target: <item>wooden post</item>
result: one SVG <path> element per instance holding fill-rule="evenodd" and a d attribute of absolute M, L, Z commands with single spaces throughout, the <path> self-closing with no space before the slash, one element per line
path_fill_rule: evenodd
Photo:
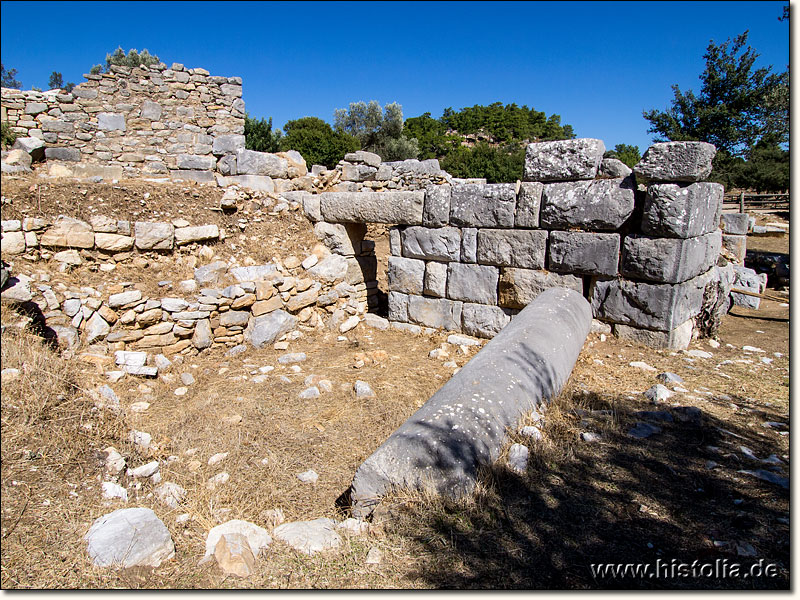
<path fill-rule="evenodd" d="M 740 194 L 740 213 L 744 213 L 745 211 L 745 194 L 743 190 Z"/>

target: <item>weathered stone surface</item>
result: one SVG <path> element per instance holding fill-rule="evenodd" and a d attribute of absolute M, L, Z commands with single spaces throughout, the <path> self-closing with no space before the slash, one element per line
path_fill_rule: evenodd
<path fill-rule="evenodd" d="M 430 227 L 440 227 L 447 224 L 449 220 L 450 208 L 450 204 L 452 189 L 451 185 L 437 185 L 433 186 L 428 186 L 425 191 L 425 195 L 423 215 L 423 225 Z"/>
<path fill-rule="evenodd" d="M 344 181 L 351 181 L 355 182 L 372 181 L 376 179 L 377 169 L 363 164 L 356 164 L 354 165 L 343 165 L 341 180 Z"/>
<path fill-rule="evenodd" d="M 758 274 L 755 270 L 742 266 L 733 266 L 734 274 L 733 287 L 757 293 L 763 293 L 767 282 L 767 274 Z M 733 292 L 730 297 L 735 305 L 758 310 L 761 298 Z"/>
<path fill-rule="evenodd" d="M 224 327 L 237 326 L 245 326 L 248 322 L 250 318 L 250 314 L 249 311 L 244 311 L 228 310 L 220 315 L 220 326 Z"/>
<path fill-rule="evenodd" d="M 73 266 L 78 266 L 82 264 L 82 260 L 80 255 L 78 251 L 73 249 L 56 252 L 53 256 L 53 260 L 66 265 Z"/>
<path fill-rule="evenodd" d="M 421 260 L 391 256 L 388 260 L 388 270 L 387 277 L 389 290 L 411 294 L 423 294 L 425 267 L 425 262 Z"/>
<path fill-rule="evenodd" d="M 271 193 L 275 191 L 275 186 L 272 177 L 255 175 L 237 175 L 224 177 L 217 176 L 217 183 L 224 188 L 234 185 L 250 190 L 261 191 Z"/>
<path fill-rule="evenodd" d="M 163 561 L 174 557 L 174 544 L 167 528 L 151 509 L 143 508 L 120 509 L 96 519 L 84 538 L 88 545 L 87 550 L 95 565 L 103 567 L 118 567 L 127 568 L 139 566 L 148 567 L 159 567 Z"/>
<path fill-rule="evenodd" d="M 498 458 L 503 447 L 506 430 L 515 426 L 520 418 L 559 393 L 571 372 L 590 327 L 591 311 L 587 302 L 578 294 L 569 290 L 548 290 L 524 310 L 396 431 L 358 468 L 351 487 L 351 498 L 354 516 L 363 518 L 371 513 L 382 496 L 395 486 L 421 489 L 457 498 L 473 491 L 480 466 L 489 464 Z"/>
<path fill-rule="evenodd" d="M 548 232 L 540 230 L 521 230 L 479 229 L 477 237 L 477 262 L 483 264 L 538 269 L 544 266 L 545 251 L 547 243 Z"/>
<path fill-rule="evenodd" d="M 669 331 L 658 331 L 638 328 L 620 324 L 614 324 L 613 329 L 615 335 L 621 339 L 634 341 L 648 346 L 654 348 L 676 350 L 686 349 L 690 344 L 694 327 L 693 319 L 690 319 L 677 327 Z"/>
<path fill-rule="evenodd" d="M 160 120 L 163 109 L 159 103 L 148 100 L 143 100 L 140 114 L 141 118 L 156 121 Z"/>
<path fill-rule="evenodd" d="M 331 252 L 345 256 L 353 256 L 356 252 L 353 243 L 355 241 L 360 241 L 367 228 L 361 224 L 348 224 L 351 228 L 349 232 L 346 225 L 337 223 L 329 223 L 324 221 L 320 221 L 314 225 L 314 234 Z M 358 227 L 363 226 L 363 230 Z"/>
<path fill-rule="evenodd" d="M 273 154 L 239 148 L 237 152 L 237 170 L 239 174 L 248 175 L 258 175 L 284 179 L 288 176 L 288 161 Z"/>
<path fill-rule="evenodd" d="M 272 538 L 265 529 L 253 523 L 246 521 L 237 519 L 233 519 L 212 528 L 209 532 L 206 541 L 204 558 L 213 555 L 222 537 L 231 534 L 235 534 L 242 535 L 246 540 L 254 556 L 258 556 L 262 551 L 267 549 L 272 542 Z"/>
<path fill-rule="evenodd" d="M 600 175 L 611 178 L 625 178 L 632 174 L 633 170 L 620 160 L 613 158 L 604 158 L 601 163 L 600 168 Z"/>
<path fill-rule="evenodd" d="M 336 521 L 326 518 L 314 519 L 316 520 L 287 523 L 280 525 L 273 530 L 273 535 L 278 539 L 286 543 L 296 550 L 308 555 L 335 548 L 341 545 L 342 539 L 335 531 Z"/>
<path fill-rule="evenodd" d="M 95 233 L 95 244 L 98 249 L 109 251 L 118 252 L 126 251 L 132 249 L 134 245 L 135 239 L 134 237 L 121 235 L 112 233 Z"/>
<path fill-rule="evenodd" d="M 483 227 L 512 228 L 514 224 L 514 216 L 516 204 L 516 190 L 514 184 L 457 184 L 452 187 L 450 206 L 450 224 L 462 227 Z"/>
<path fill-rule="evenodd" d="M 585 229 L 603 231 L 618 229 L 632 213 L 634 206 L 634 192 L 635 186 L 633 178 L 611 179 L 545 184 L 543 188 L 542 206 L 540 213 L 541 226 L 548 229 L 568 229 L 574 227 Z"/>
<path fill-rule="evenodd" d="M 519 228 L 535 228 L 539 227 L 539 218 L 543 189 L 543 184 L 538 182 L 521 182 L 519 194 L 518 192 L 515 219 L 515 226 Z"/>
<path fill-rule="evenodd" d="M 627 236 L 623 244 L 621 270 L 622 274 L 628 277 L 666 283 L 680 283 L 707 271 L 715 263 L 720 253 L 722 242 L 721 231 L 717 231 L 700 236 L 685 239 L 679 238 L 655 238 L 640 236 Z"/>
<path fill-rule="evenodd" d="M 100 131 L 115 131 L 113 130 L 126 131 L 126 126 L 124 114 L 112 113 L 101 113 L 103 112 L 97 114 L 97 126 Z"/>
<path fill-rule="evenodd" d="M 379 167 L 382 161 L 380 155 L 362 150 L 345 154 L 344 159 L 346 162 L 355 163 L 362 163 L 372 167 Z"/>
<path fill-rule="evenodd" d="M 445 263 L 431 261 L 426 264 L 423 291 L 425 295 L 442 298 L 446 296 L 447 266 Z"/>
<path fill-rule="evenodd" d="M 219 239 L 219 229 L 217 225 L 212 224 L 210 225 L 183 227 L 175 228 L 174 233 L 176 245 L 184 245 L 189 243 L 207 240 L 214 240 Z"/>
<path fill-rule="evenodd" d="M 251 318 L 247 327 L 244 332 L 244 340 L 257 348 L 261 348 L 273 343 L 277 338 L 293 329 L 298 322 L 297 318 L 282 310 L 277 310 L 267 314 Z"/>
<path fill-rule="evenodd" d="M 45 155 L 46 159 L 79 162 L 81 159 L 81 154 L 80 150 L 76 148 L 56 147 L 45 148 Z"/>
<path fill-rule="evenodd" d="M 410 321 L 429 327 L 457 331 L 461 329 L 461 319 L 462 303 L 440 298 L 428 298 L 411 294 L 408 298 L 408 316 Z"/>
<path fill-rule="evenodd" d="M 525 307 L 544 291 L 551 288 L 562 287 L 570 289 L 582 294 L 583 286 L 582 279 L 573 275 L 553 273 L 548 271 L 511 268 L 503 268 L 501 272 L 499 283 L 499 305 L 503 307 L 520 309 Z"/>
<path fill-rule="evenodd" d="M 21 274 L 17 277 L 12 276 L 8 276 L 8 272 L 4 269 L 3 271 L 7 276 L 6 280 L 3 284 L 1 296 L 3 302 L 20 303 L 24 303 L 30 301 L 33 296 L 30 287 L 31 279 Z"/>
<path fill-rule="evenodd" d="M 256 282 L 264 279 L 269 275 L 277 270 L 276 264 L 269 263 L 262 265 L 257 265 L 242 267 L 237 267 L 230 269 L 230 274 L 235 278 L 237 282 Z M 195 271 L 195 275 L 197 278 L 197 274 Z"/>
<path fill-rule="evenodd" d="M 654 144 L 646 151 L 641 161 L 633 168 L 638 183 L 661 182 L 693 182 L 705 180 L 712 172 L 712 160 L 717 152 L 714 145 L 703 142 L 665 142 Z"/>
<path fill-rule="evenodd" d="M 173 248 L 174 236 L 174 226 L 170 223 L 163 223 L 141 222 L 136 221 L 134 227 L 135 237 L 136 239 L 135 244 L 138 249 L 143 250 L 170 250 Z"/>
<path fill-rule="evenodd" d="M 523 180 L 528 181 L 558 181 L 594 179 L 596 175 L 605 150 L 604 144 L 601 140 L 588 138 L 531 143 L 527 146 L 525 158 Z"/>
<path fill-rule="evenodd" d="M 405 323 L 409 321 L 408 312 L 408 301 L 409 297 L 407 294 L 391 291 L 388 294 L 388 317 L 389 321 L 393 321 Z"/>
<path fill-rule="evenodd" d="M 335 222 L 381 223 L 411 225 L 417 225 L 422 224 L 425 192 L 419 191 L 402 191 L 398 192 L 325 192 L 320 195 L 321 214 L 326 221 Z"/>
<path fill-rule="evenodd" d="M 210 347 L 213 342 L 213 334 L 209 319 L 201 319 L 196 322 L 194 331 L 191 340 L 193 346 L 199 350 L 200 350 Z"/>
<path fill-rule="evenodd" d="M 584 274 L 613 276 L 617 274 L 620 248 L 620 238 L 618 234 L 556 231 L 552 231 L 550 235 L 549 267 L 552 271 Z"/>
<path fill-rule="evenodd" d="M 689 185 L 667 184 L 656 184 L 648 187 L 642 219 L 642 231 L 646 234 L 657 236 L 686 238 L 699 236 L 716 230 L 720 219 L 724 189 L 721 184 L 700 182 Z"/>
<path fill-rule="evenodd" d="M 213 170 L 216 164 L 216 160 L 214 156 L 210 155 L 201 155 L 179 154 L 177 158 L 177 165 L 179 169 L 200 170 Z"/>
<path fill-rule="evenodd" d="M 720 215 L 720 227 L 725 234 L 732 235 L 747 235 L 749 228 L 749 216 L 745 213 L 725 213 Z"/>
<path fill-rule="evenodd" d="M 0 249 L 1 253 L 18 254 L 22 254 L 26 251 L 25 232 L 17 231 L 19 232 L 4 232 L 2 235 L 2 239 Z"/>
<path fill-rule="evenodd" d="M 432 228 L 416 226 L 404 228 L 401 233 L 402 253 L 404 257 L 447 262 L 452 261 L 458 261 L 460 256 L 461 237 L 460 230 L 454 227 L 448 227 Z"/>
<path fill-rule="evenodd" d="M 11 149 L 20 149 L 30 155 L 32 161 L 42 161 L 45 157 L 45 144 L 43 140 L 33 137 L 18 137 L 15 141 Z"/>
<path fill-rule="evenodd" d="M 215 261 L 203 266 L 195 268 L 194 273 L 194 278 L 198 285 L 212 285 L 218 282 L 220 278 L 228 269 L 228 265 L 223 261 Z"/>
<path fill-rule="evenodd" d="M 499 306 L 490 306 L 482 304 L 468 303 L 464 303 L 462 309 L 462 328 L 463 332 L 474 337 L 491 338 L 498 334 L 503 327 L 510 321 L 510 317 Z"/>
<path fill-rule="evenodd" d="M 732 258 L 732 262 L 739 265 L 744 265 L 746 253 L 747 235 L 730 235 L 722 234 L 722 246 Z"/>
<path fill-rule="evenodd" d="M 89 221 L 93 230 L 97 233 L 111 233 L 115 234 L 122 233 L 118 231 L 118 224 L 117 220 L 105 215 L 94 215 L 90 217 Z"/>
<path fill-rule="evenodd" d="M 212 146 L 212 152 L 215 156 L 219 156 L 227 154 L 236 154 L 240 150 L 245 149 L 245 136 L 237 134 L 230 134 L 228 135 L 219 135 L 215 137 Z"/>
<path fill-rule="evenodd" d="M 715 275 L 712 268 L 708 272 L 680 284 L 660 284 L 630 281 L 625 279 L 599 280 L 594 282 L 591 299 L 594 316 L 599 319 L 631 326 L 664 331 L 670 331 L 699 313 L 702 308 L 703 293 L 707 284 Z"/>
<path fill-rule="evenodd" d="M 318 286 L 313 287 L 290 298 L 286 305 L 287 310 L 291 312 L 295 312 L 299 311 L 307 306 L 313 305 L 319 297 L 319 284 Z"/>
<path fill-rule="evenodd" d="M 332 254 L 323 259 L 307 271 L 316 278 L 326 282 L 332 283 L 343 279 L 347 276 L 349 264 L 346 257 L 336 254 Z"/>
<path fill-rule="evenodd" d="M 451 299 L 493 305 L 497 303 L 497 286 L 499 275 L 498 269 L 494 267 L 459 263 L 449 263 L 448 271 L 447 297 Z"/>
<path fill-rule="evenodd" d="M 474 228 L 462 228 L 461 259 L 461 263 L 477 263 L 477 241 L 478 229 Z"/>
<path fill-rule="evenodd" d="M 45 231 L 39 239 L 41 245 L 47 247 L 51 246 L 62 247 L 85 248 L 92 248 L 94 244 L 94 233 L 90 225 L 86 222 L 68 217 L 62 215 L 58 217 L 54 225 Z"/>

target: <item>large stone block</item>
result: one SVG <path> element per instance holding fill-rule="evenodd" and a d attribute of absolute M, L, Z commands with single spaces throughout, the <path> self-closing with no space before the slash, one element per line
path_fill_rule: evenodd
<path fill-rule="evenodd" d="M 758 274 L 755 270 L 742 266 L 733 266 L 734 272 L 733 287 L 757 293 L 763 293 L 766 287 L 767 281 L 767 273 Z M 754 309 L 758 309 L 760 305 L 760 298 L 735 292 L 730 294 L 734 305 Z"/>
<path fill-rule="evenodd" d="M 618 229 L 632 213 L 634 206 L 634 193 L 635 185 L 632 177 L 624 179 L 607 179 L 546 184 L 543 188 L 542 206 L 540 212 L 540 226 L 549 229 L 567 229 L 575 227 L 588 230 L 611 231 Z"/>
<path fill-rule="evenodd" d="M 515 222 L 515 227 L 530 228 L 538 228 L 543 188 L 543 184 L 538 182 L 522 182 L 520 188 L 517 199 Z"/>
<path fill-rule="evenodd" d="M 142 104 L 140 115 L 142 119 L 149 119 L 153 121 L 159 121 L 161 117 L 163 109 L 159 103 L 148 100 L 144 100 Z"/>
<path fill-rule="evenodd" d="M 516 202 L 516 189 L 514 184 L 457 184 L 452 187 L 450 206 L 450 224 L 462 227 L 485 227 L 508 228 L 514 227 L 514 217 Z"/>
<path fill-rule="evenodd" d="M 423 225 L 430 227 L 439 227 L 445 225 L 449 222 L 450 208 L 452 189 L 451 185 L 436 185 L 434 186 L 428 186 L 425 191 L 425 195 L 423 215 Z"/>
<path fill-rule="evenodd" d="M 745 213 L 726 213 L 720 215 L 720 227 L 726 235 L 747 235 L 749 228 L 749 216 Z"/>
<path fill-rule="evenodd" d="M 208 155 L 199 155 L 179 154 L 177 158 L 177 165 L 179 169 L 200 170 L 213 170 L 216 165 L 216 160 L 214 156 Z"/>
<path fill-rule="evenodd" d="M 459 331 L 461 327 L 461 319 L 462 303 L 440 298 L 428 298 L 411 294 L 408 299 L 408 315 L 410 321 L 424 326 L 455 331 Z"/>
<path fill-rule="evenodd" d="M 342 167 L 342 173 L 341 180 L 344 181 L 360 182 L 367 181 L 374 181 L 377 173 L 377 168 L 362 164 L 349 165 L 347 164 Z"/>
<path fill-rule="evenodd" d="M 81 161 L 81 154 L 80 150 L 76 148 L 56 147 L 45 148 L 45 157 L 49 160 L 59 160 L 77 162 Z"/>
<path fill-rule="evenodd" d="M 724 190 L 722 184 L 701 182 L 689 185 L 667 184 L 655 184 L 648 187 L 642 219 L 642 232 L 655 236 L 689 238 L 699 236 L 716 230 L 720 219 Z"/>
<path fill-rule="evenodd" d="M 627 277 L 666 283 L 680 283 L 705 272 L 715 264 L 720 252 L 722 241 L 721 231 L 717 231 L 697 237 L 689 238 L 655 238 L 640 236 L 627 236 L 623 242 L 621 272 Z"/>
<path fill-rule="evenodd" d="M 387 277 L 389 290 L 411 294 L 422 294 L 424 286 L 425 262 L 421 260 L 391 256 L 388 260 L 388 270 Z"/>
<path fill-rule="evenodd" d="M 456 263 L 449 263 L 448 271 L 447 297 L 451 299 L 493 305 L 497 303 L 497 285 L 499 277 L 498 269 L 490 266 Z"/>
<path fill-rule="evenodd" d="M 262 348 L 272 344 L 281 336 L 292 330 L 298 322 L 298 319 L 281 309 L 256 317 L 251 317 L 247 327 L 244 331 L 244 340 L 257 348 Z"/>
<path fill-rule="evenodd" d="M 245 149 L 245 135 L 231 134 L 229 135 L 219 135 L 215 137 L 212 146 L 212 153 L 217 156 L 220 156 L 226 154 L 236 154 L 240 150 Z"/>
<path fill-rule="evenodd" d="M 267 176 L 251 175 L 220 176 L 218 175 L 216 179 L 219 186 L 225 188 L 235 185 L 251 190 L 261 191 L 271 193 L 275 191 L 275 186 L 272 178 Z"/>
<path fill-rule="evenodd" d="M 64 216 L 59 216 L 54 225 L 47 230 L 40 238 L 40 245 L 45 246 L 67 247 L 78 248 L 92 248 L 94 245 L 94 233 L 90 224 L 80 220 Z"/>
<path fill-rule="evenodd" d="M 466 263 L 477 263 L 477 239 L 478 229 L 474 228 L 462 228 L 461 258 L 461 262 Z"/>
<path fill-rule="evenodd" d="M 237 152 L 237 172 L 241 175 L 254 175 L 267 176 L 273 178 L 287 178 L 288 172 L 288 161 L 273 154 L 239 148 Z"/>
<path fill-rule="evenodd" d="M 487 338 L 491 338 L 498 334 L 503 327 L 509 323 L 511 317 L 507 314 L 498 306 L 490 306 L 482 304 L 468 303 L 464 303 L 462 309 L 462 331 L 467 334 L 476 337 Z"/>
<path fill-rule="evenodd" d="M 633 169 L 638 183 L 663 182 L 693 182 L 705 180 L 712 172 L 712 160 L 717 152 L 714 145 L 703 142 L 672 142 L 656 143 L 646 151 L 641 161 Z"/>
<path fill-rule="evenodd" d="M 739 265 L 744 265 L 746 253 L 747 235 L 732 235 L 722 234 L 722 246 L 731 258 L 733 263 Z"/>
<path fill-rule="evenodd" d="M 521 230 L 479 229 L 477 240 L 477 262 L 481 264 L 537 269 L 544 266 L 545 253 L 548 235 L 548 231 L 536 230 Z"/>
<path fill-rule="evenodd" d="M 45 159 L 45 145 L 44 141 L 35 137 L 18 137 L 15 141 L 11 149 L 21 149 L 31 156 L 32 161 L 39 161 Z"/>
<path fill-rule="evenodd" d="M 371 167 L 379 167 L 382 161 L 380 155 L 362 150 L 345 154 L 344 159 L 347 162 L 358 164 L 365 164 Z"/>
<path fill-rule="evenodd" d="M 95 244 L 98 249 L 104 250 L 110 252 L 121 252 L 133 249 L 135 239 L 134 237 L 111 233 L 101 233 L 95 233 Z"/>
<path fill-rule="evenodd" d="M 610 233 L 597 233 L 565 231 L 552 231 L 550 237 L 549 268 L 554 271 L 561 272 L 611 276 L 616 275 L 618 270 L 620 247 L 620 235 Z"/>
<path fill-rule="evenodd" d="M 210 225 L 182 227 L 174 229 L 175 241 L 177 245 L 184 245 L 189 243 L 210 240 L 215 240 L 219 239 L 219 229 L 217 225 L 211 224 Z"/>
<path fill-rule="evenodd" d="M 408 314 L 408 303 L 409 295 L 398 292 L 390 291 L 388 294 L 388 320 L 393 321 L 407 323 L 409 319 Z"/>
<path fill-rule="evenodd" d="M 595 280 L 591 295 L 591 299 L 594 316 L 598 319 L 631 326 L 664 331 L 669 331 L 698 314 L 702 309 L 704 288 L 715 275 L 713 267 L 708 272 L 682 283 L 676 284 L 661 284 L 632 281 L 624 279 Z"/>
<path fill-rule="evenodd" d="M 345 225 L 337 223 L 329 223 L 324 221 L 320 221 L 314 225 L 314 234 L 331 252 L 345 256 L 352 256 L 356 254 L 354 243 L 359 243 L 363 238 L 366 232 L 366 225 L 354 223 Z"/>
<path fill-rule="evenodd" d="M 383 223 L 405 225 L 420 225 L 422 222 L 425 192 L 421 191 L 403 191 L 401 192 L 327 192 L 320 195 L 320 205 L 322 216 L 326 221 L 337 222 Z"/>
<path fill-rule="evenodd" d="M 2 240 L 0 243 L 0 247 L 3 254 L 22 254 L 26 251 L 25 233 L 20 231 L 15 232 L 4 232 L 2 235 Z"/>
<path fill-rule="evenodd" d="M 461 249 L 461 234 L 459 229 L 454 227 L 431 228 L 419 226 L 412 226 L 404 229 L 401 233 L 402 253 L 404 257 L 448 262 L 459 260 Z"/>
<path fill-rule="evenodd" d="M 604 144 L 601 140 L 588 138 L 531 143 L 527 146 L 525 159 L 523 179 L 527 181 L 558 181 L 594 179 L 596 175 L 605 150 Z"/>
<path fill-rule="evenodd" d="M 425 295 L 437 297 L 446 297 L 447 265 L 444 263 L 431 261 L 426 264 L 423 292 Z M 23 250 L 24 252 L 24 243 Z"/>
<path fill-rule="evenodd" d="M 135 244 L 138 250 L 170 250 L 173 248 L 174 234 L 174 226 L 170 223 L 135 222 L 134 230 L 136 240 Z"/>
<path fill-rule="evenodd" d="M 613 331 L 618 338 L 637 342 L 653 348 L 661 349 L 680 350 L 687 349 L 691 341 L 694 328 L 694 319 L 690 319 L 677 327 L 669 331 L 661 331 L 638 328 L 620 324 L 614 324 Z"/>
<path fill-rule="evenodd" d="M 101 131 L 115 131 L 113 130 L 126 131 L 125 115 L 116 113 L 104 113 L 102 112 L 97 114 L 97 128 Z"/>
<path fill-rule="evenodd" d="M 574 275 L 553 273 L 548 271 L 513 268 L 503 268 L 499 280 L 499 306 L 518 309 L 524 308 L 540 294 L 549 288 L 561 287 L 571 289 L 579 293 L 583 294 L 583 282 L 581 278 Z"/>

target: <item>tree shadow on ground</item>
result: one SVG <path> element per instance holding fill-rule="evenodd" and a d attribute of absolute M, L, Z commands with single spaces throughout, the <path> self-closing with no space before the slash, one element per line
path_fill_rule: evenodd
<path fill-rule="evenodd" d="M 602 435 L 600 443 L 573 442 L 555 448 L 531 443 L 530 465 L 523 476 L 512 472 L 500 461 L 484 472 L 485 484 L 470 502 L 439 501 L 390 508 L 389 527 L 423 546 L 426 557 L 410 576 L 438 588 L 547 589 L 789 589 L 788 490 L 737 471 L 745 469 L 783 471 L 748 458 L 738 448 L 744 445 L 762 459 L 777 451 L 767 438 L 704 413 L 701 419 L 685 421 L 687 413 L 669 407 L 673 422 L 656 421 L 634 413 L 643 407 L 621 398 L 610 402 L 606 399 L 588 398 L 588 408 L 612 409 L 610 414 L 588 412 L 580 424 L 577 416 L 570 417 L 581 430 L 593 430 L 595 418 L 608 421 L 598 425 Z M 652 573 L 660 563 L 660 577 L 593 575 L 592 563 L 649 564 Z M 726 577 L 736 563 L 744 571 L 760 561 L 762 568 L 771 563 L 776 576 Z M 636 422 L 648 420 L 663 430 L 647 439 L 635 439 L 626 434 Z M 695 560 L 695 573 L 688 576 L 669 576 L 689 568 Z M 782 416 L 761 411 L 763 419 L 780 421 Z M 747 399 L 733 399 L 745 408 Z"/>

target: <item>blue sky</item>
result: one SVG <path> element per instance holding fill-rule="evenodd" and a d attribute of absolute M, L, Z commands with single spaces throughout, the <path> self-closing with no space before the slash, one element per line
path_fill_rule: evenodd
<path fill-rule="evenodd" d="M 332 122 L 334 110 L 357 100 L 401 103 L 406 118 L 429 112 L 437 118 L 442 110 L 495 102 L 523 104 L 549 114 L 557 113 L 581 137 L 600 137 L 610 149 L 620 142 L 638 145 L 642 153 L 653 141 L 641 111 L 652 108 L 666 109 L 672 97 L 671 84 L 699 91 L 704 51 L 711 39 L 718 43 L 749 29 L 749 42 L 760 54 L 759 64 L 782 72 L 789 62 L 789 24 L 777 21 L 785 1 L 742 2 L 357 2 L 1 2 L 1 57 L 6 69 L 15 68 L 24 88 L 46 87 L 51 71 L 61 71 L 65 81 L 83 82 L 82 75 L 118 46 L 150 50 L 166 62 L 206 68 L 213 75 L 242 76 L 245 105 L 251 116 L 272 118 L 277 127 L 302 116 L 316 116 Z"/>

